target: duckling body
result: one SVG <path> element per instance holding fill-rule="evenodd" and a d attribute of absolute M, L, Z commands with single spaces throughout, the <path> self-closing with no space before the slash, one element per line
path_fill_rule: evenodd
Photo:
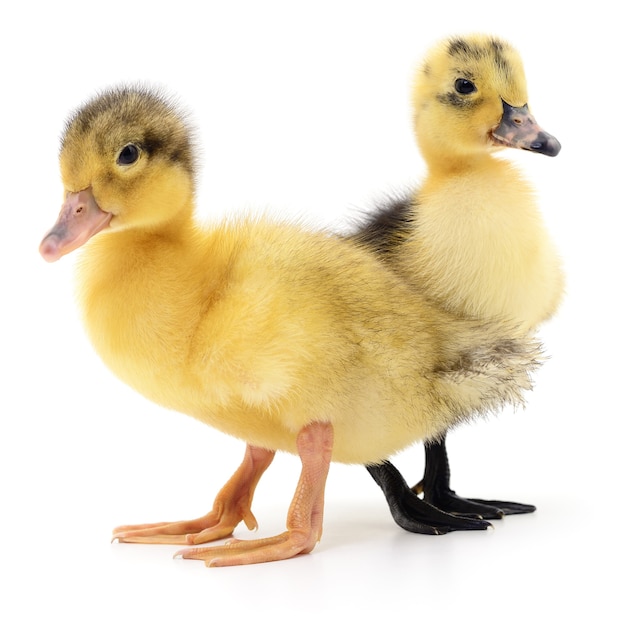
<path fill-rule="evenodd" d="M 77 111 L 67 124 L 60 157 L 66 199 L 56 224 L 41 243 L 41 254 L 50 262 L 84 245 L 78 269 L 79 300 L 89 336 L 101 358 L 120 379 L 154 402 L 192 416 L 247 443 L 243 463 L 219 493 L 210 512 L 197 520 L 118 527 L 113 537 L 128 542 L 196 544 L 230 535 L 241 520 L 251 528 L 257 525 L 250 509 L 256 484 L 278 449 L 299 454 L 303 470 L 287 519 L 287 531 L 275 538 L 181 551 L 182 557 L 203 559 L 210 565 L 232 565 L 282 559 L 311 551 L 321 535 L 324 484 L 330 462 L 376 463 L 415 441 L 434 438 L 459 421 L 520 399 L 540 355 L 534 340 L 500 323 L 484 324 L 448 312 L 422 298 L 384 261 L 352 240 L 260 218 L 235 220 L 203 229 L 194 222 L 194 167 L 192 142 L 184 119 L 167 99 L 147 90 L 123 87 L 100 95 Z"/>
<path fill-rule="evenodd" d="M 121 379 L 156 403 L 189 415 L 256 446 L 296 453 L 296 435 L 312 418 L 332 421 L 334 428 L 333 460 L 351 463 L 378 461 L 415 440 L 433 437 L 447 424 L 446 410 L 440 410 L 435 369 L 449 358 L 434 326 L 447 317 L 420 303 L 407 307 L 402 301 L 411 291 L 374 257 L 327 235 L 267 221 L 249 221 L 223 226 L 199 238 L 196 247 L 189 246 L 184 232 L 149 236 L 128 231 L 105 233 L 89 243 L 78 271 L 80 298 L 90 339 L 107 366 Z M 383 425 L 370 409 L 373 403 L 390 421 Z M 404 378 L 415 378 L 416 385 L 405 393 L 401 388 Z"/>
<path fill-rule="evenodd" d="M 429 176 L 413 201 L 416 226 L 414 233 L 400 255 L 394 261 L 438 302 L 449 309 L 482 319 L 507 319 L 531 329 L 555 313 L 562 295 L 563 279 L 559 258 L 545 229 L 531 189 L 512 165 L 491 156 L 486 162 L 461 173 L 435 173 Z"/>
<path fill-rule="evenodd" d="M 520 55 L 507 43 L 489 36 L 476 35 L 446 39 L 431 50 L 417 73 L 413 95 L 415 130 L 418 144 L 428 168 L 423 183 L 411 196 L 389 204 L 371 218 L 354 237 L 364 245 L 377 251 L 415 290 L 450 312 L 485 320 L 508 320 L 522 329 L 532 329 L 553 315 L 562 299 L 564 280 L 560 260 L 544 224 L 531 187 L 516 167 L 496 154 L 507 146 L 555 156 L 561 147 L 556 139 L 538 127 L 527 106 L 527 89 Z M 449 471 L 444 436 L 426 444 L 426 468 L 424 480 L 414 489 L 425 490 L 425 499 L 445 511 L 463 514 L 476 514 L 487 518 L 536 510 L 530 505 L 496 501 L 467 500 L 457 497 L 449 486 Z M 389 462 L 370 469 L 377 481 L 384 483 Z M 397 521 L 406 529 L 414 529 L 399 509 Z M 388 480 L 396 484 L 396 476 L 388 475 Z"/>

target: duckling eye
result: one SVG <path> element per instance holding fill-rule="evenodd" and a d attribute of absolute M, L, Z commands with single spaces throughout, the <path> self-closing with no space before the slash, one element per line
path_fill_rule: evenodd
<path fill-rule="evenodd" d="M 134 144 L 128 144 L 122 148 L 117 158 L 117 164 L 122 165 L 130 165 L 134 163 L 138 160 L 140 152 L 139 148 Z"/>
<path fill-rule="evenodd" d="M 455 88 L 458 93 L 463 94 L 469 94 L 475 92 L 477 89 L 473 82 L 467 79 L 460 78 L 455 81 Z"/>

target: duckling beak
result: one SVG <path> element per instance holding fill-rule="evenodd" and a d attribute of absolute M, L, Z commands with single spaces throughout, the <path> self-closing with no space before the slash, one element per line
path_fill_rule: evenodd
<path fill-rule="evenodd" d="M 44 237 L 39 248 L 40 253 L 47 262 L 54 262 L 66 254 L 80 247 L 94 235 L 107 227 L 113 214 L 102 211 L 98 205 L 90 188 L 81 191 L 68 194 L 59 214 L 57 221 L 53 227 Z"/>
<path fill-rule="evenodd" d="M 557 139 L 543 130 L 537 123 L 529 111 L 527 105 L 520 107 L 514 107 L 502 100 L 503 106 L 503 115 L 498 126 L 491 130 L 491 138 L 496 145 L 517 148 L 552 156 L 557 156 L 562 146 Z"/>

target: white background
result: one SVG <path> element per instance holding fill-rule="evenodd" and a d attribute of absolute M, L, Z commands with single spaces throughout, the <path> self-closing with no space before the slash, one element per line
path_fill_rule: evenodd
<path fill-rule="evenodd" d="M 236 624 L 256 618 L 278 624 L 346 620 L 350 623 L 522 624 L 617 623 L 621 610 L 623 543 L 622 275 L 623 271 L 623 84 L 622 20 L 614 3 L 480 2 L 356 1 L 274 2 L 75 2 L 60 0 L 6 5 L 0 18 L 2 239 L 2 418 L 0 424 L 0 594 L 0 621 L 9 624 L 107 624 L 214 623 L 219 613 Z M 215 494 L 242 459 L 243 444 L 188 418 L 161 410 L 124 387 L 104 369 L 86 341 L 72 300 L 72 256 L 48 266 L 37 254 L 38 242 L 56 218 L 62 197 L 57 165 L 58 140 L 68 113 L 97 90 L 120 81 L 147 81 L 167 86 L 194 115 L 203 151 L 198 203 L 203 215 L 214 217 L 264 207 L 285 217 L 304 216 L 338 228 L 384 193 L 416 184 L 424 170 L 411 133 L 409 97 L 412 74 L 424 51 L 442 36 L 475 31 L 489 32 L 510 39 L 524 56 L 532 109 L 540 124 L 559 138 L 564 148 L 556 159 L 524 153 L 512 154 L 535 184 L 545 216 L 568 269 L 568 296 L 559 314 L 541 333 L 552 358 L 538 374 L 526 410 L 505 413 L 451 434 L 452 487 L 465 496 L 511 498 L 538 505 L 537 513 L 496 522 L 494 531 L 432 537 L 412 535 L 395 527 L 380 491 L 362 467 L 333 465 L 328 479 L 324 538 L 312 555 L 279 563 L 211 570 L 198 561 L 171 560 L 175 547 L 109 544 L 114 525 L 194 517 L 208 511 Z M 279 454 L 258 488 L 254 509 L 262 536 L 281 532 L 300 468 L 297 458 Z M 423 470 L 419 444 L 393 459 L 412 482 Z"/>

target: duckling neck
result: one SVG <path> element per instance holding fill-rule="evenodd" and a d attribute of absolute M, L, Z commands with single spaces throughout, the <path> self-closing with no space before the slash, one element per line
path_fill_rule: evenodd
<path fill-rule="evenodd" d="M 457 154 L 451 153 L 444 155 L 430 152 L 424 152 L 424 153 L 430 177 L 464 176 L 468 176 L 472 173 L 484 172 L 493 168 L 498 170 L 503 162 L 489 153 L 484 152 L 465 154 Z"/>
<path fill-rule="evenodd" d="M 499 213 L 512 204 L 518 204 L 533 211 L 535 207 L 531 188 L 513 164 L 488 154 L 482 154 L 471 158 L 457 156 L 444 160 L 428 160 L 428 172 L 419 195 L 433 197 L 443 195 L 448 202 L 452 195 L 459 209 L 495 210 Z"/>

